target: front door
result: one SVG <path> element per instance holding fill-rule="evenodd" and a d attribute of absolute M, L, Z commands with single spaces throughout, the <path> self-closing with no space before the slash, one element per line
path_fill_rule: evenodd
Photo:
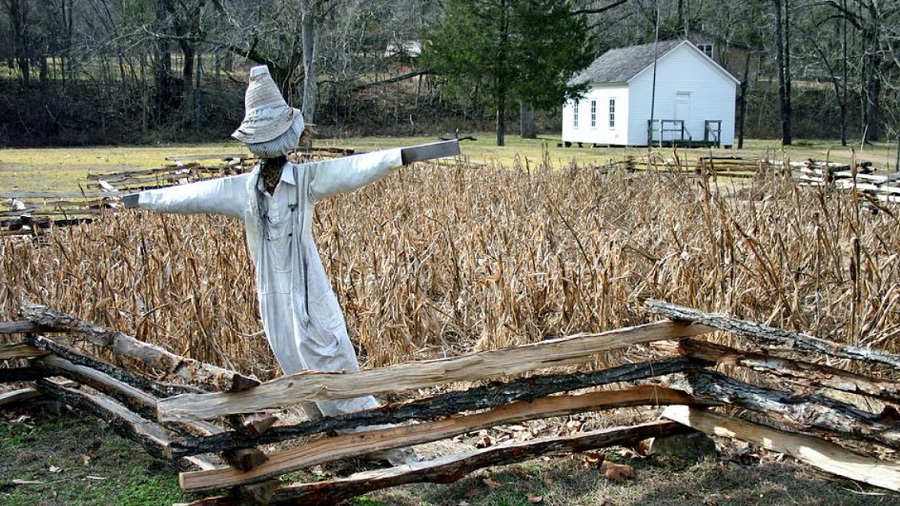
<path fill-rule="evenodd" d="M 683 138 L 685 139 L 689 138 L 687 127 L 690 116 L 690 92 L 677 92 L 676 95 L 674 105 L 674 119 L 679 120 L 683 122 L 684 132 Z"/>

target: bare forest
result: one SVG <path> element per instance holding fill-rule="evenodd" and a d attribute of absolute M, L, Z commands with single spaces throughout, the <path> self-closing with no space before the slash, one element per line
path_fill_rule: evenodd
<path fill-rule="evenodd" d="M 515 14 L 518 2 L 316 0 L 239 2 L 227 0 L 1 0 L 0 5 L 0 97 L 0 146 L 85 145 L 223 140 L 240 119 L 246 67 L 255 64 L 268 64 L 288 100 L 326 135 L 414 135 L 453 131 L 484 131 L 502 124 L 504 129 L 529 136 L 558 130 L 562 95 L 533 104 L 545 87 L 528 84 L 537 77 L 516 67 L 524 57 L 503 68 L 479 68 L 509 51 L 501 42 L 521 35 L 500 26 L 480 27 L 482 48 L 450 48 L 471 51 L 472 73 L 440 71 L 449 51 L 440 44 L 440 29 L 455 10 L 494 9 L 491 15 Z M 751 55 L 745 68 L 736 68 L 745 102 L 739 113 L 747 138 L 776 138 L 789 144 L 793 138 L 840 138 L 846 143 L 897 138 L 900 71 L 900 13 L 895 0 L 764 0 L 719 2 L 696 0 L 577 0 L 561 4 L 570 11 L 561 26 L 584 25 L 584 31 L 572 31 L 577 47 L 556 40 L 544 47 L 574 61 L 576 52 L 594 57 L 613 47 L 688 36 Z M 496 89 L 494 72 L 519 76 L 509 85 Z M 531 41 L 560 31 L 520 29 Z M 552 61 L 554 54 L 537 55 L 542 62 Z"/>

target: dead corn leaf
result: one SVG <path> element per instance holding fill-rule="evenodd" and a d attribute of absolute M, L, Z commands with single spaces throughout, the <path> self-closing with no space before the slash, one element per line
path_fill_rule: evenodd
<path fill-rule="evenodd" d="M 49 471 L 51 473 L 60 473 L 62 470 L 62 468 L 55 466 L 50 466 Z"/>
<path fill-rule="evenodd" d="M 527 498 L 528 503 L 534 504 L 538 504 L 543 502 L 543 498 L 542 496 L 532 495 L 528 495 Z"/>
<path fill-rule="evenodd" d="M 628 479 L 632 479 L 636 478 L 635 472 L 633 470 L 630 466 L 622 464 L 616 464 L 605 460 L 601 465 L 600 470 L 607 478 L 620 483 L 625 481 Z"/>

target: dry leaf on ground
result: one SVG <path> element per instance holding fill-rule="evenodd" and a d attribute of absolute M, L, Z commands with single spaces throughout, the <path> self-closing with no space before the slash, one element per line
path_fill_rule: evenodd
<path fill-rule="evenodd" d="M 627 480 L 636 478 L 636 475 L 631 466 L 620 464 L 616 464 L 605 460 L 601 465 L 600 470 L 607 478 L 617 482 L 623 482 Z"/>
<path fill-rule="evenodd" d="M 495 490 L 501 486 L 501 484 L 495 481 L 490 478 L 485 478 L 484 477 L 483 482 L 486 486 L 492 490 Z"/>

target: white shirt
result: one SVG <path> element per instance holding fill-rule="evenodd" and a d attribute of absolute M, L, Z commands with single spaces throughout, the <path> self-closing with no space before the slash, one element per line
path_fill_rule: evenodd
<path fill-rule="evenodd" d="M 258 166 L 248 174 L 141 192 L 138 202 L 139 206 L 156 212 L 179 213 L 212 213 L 237 217 L 245 222 L 247 244 L 256 269 L 260 310 L 265 331 L 276 358 L 286 375 L 306 369 L 330 372 L 357 372 L 358 364 L 341 309 L 329 282 L 315 245 L 312 230 L 313 209 L 316 201 L 334 194 L 351 191 L 378 180 L 402 164 L 400 148 L 361 155 L 304 164 L 286 164 L 273 195 L 267 194 L 261 184 Z M 320 411 L 329 416 L 345 412 L 374 407 L 379 404 L 371 396 L 352 399 L 316 402 Z"/>

